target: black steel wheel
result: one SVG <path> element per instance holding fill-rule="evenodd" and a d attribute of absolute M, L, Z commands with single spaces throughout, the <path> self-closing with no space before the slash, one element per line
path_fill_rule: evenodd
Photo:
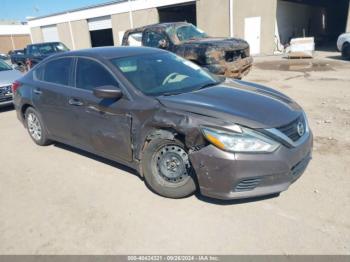
<path fill-rule="evenodd" d="M 172 183 L 180 183 L 188 179 L 191 171 L 191 168 L 187 154 L 183 148 L 177 145 L 173 145 L 169 144 L 171 145 L 166 145 L 159 149 L 154 155 L 152 162 L 152 168 L 157 170 L 158 176 L 163 179 L 167 182 Z"/>
<path fill-rule="evenodd" d="M 186 197 L 194 193 L 196 189 L 196 185 L 194 181 L 194 173 L 187 153 L 183 144 L 177 140 L 174 141 L 161 139 L 154 139 L 146 147 L 144 151 L 142 162 L 143 171 L 146 183 L 155 192 L 163 196 L 171 198 L 181 198 Z"/>

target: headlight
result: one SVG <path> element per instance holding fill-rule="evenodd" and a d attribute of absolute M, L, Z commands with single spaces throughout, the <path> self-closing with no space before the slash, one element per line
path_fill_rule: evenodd
<path fill-rule="evenodd" d="M 207 140 L 214 145 L 219 148 L 223 150 L 232 152 L 261 153 L 269 153 L 275 151 L 280 145 L 279 143 L 260 133 L 256 131 L 236 125 L 229 127 L 232 131 L 227 131 L 216 129 L 209 127 L 202 127 L 202 131 Z"/>

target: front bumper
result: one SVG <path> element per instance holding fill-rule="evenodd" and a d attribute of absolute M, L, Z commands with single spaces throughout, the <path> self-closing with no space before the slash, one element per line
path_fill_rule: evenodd
<path fill-rule="evenodd" d="M 9 96 L 0 96 L 0 107 L 4 107 L 8 106 L 13 105 L 13 99 L 12 95 L 7 95 Z"/>
<path fill-rule="evenodd" d="M 191 162 L 196 172 L 201 193 L 206 196 L 225 200 L 232 199 L 248 198 L 253 197 L 268 195 L 284 191 L 302 175 L 308 164 L 312 156 L 313 138 L 311 131 L 309 137 L 304 143 L 295 148 L 289 148 L 282 146 L 272 153 L 268 154 L 253 154 L 233 153 L 225 152 L 212 145 L 207 146 L 197 151 L 190 154 Z"/>
<path fill-rule="evenodd" d="M 253 63 L 253 59 L 252 56 L 237 60 L 233 62 L 224 62 L 217 64 L 212 64 L 204 66 L 205 67 L 211 72 L 218 75 L 222 75 L 226 77 L 241 79 L 249 73 L 252 67 Z"/>

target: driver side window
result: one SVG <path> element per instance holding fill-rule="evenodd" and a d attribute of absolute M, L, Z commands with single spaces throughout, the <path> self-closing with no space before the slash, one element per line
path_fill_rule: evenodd
<path fill-rule="evenodd" d="M 83 58 L 79 58 L 77 64 L 76 87 L 82 89 L 88 90 L 92 90 L 97 87 L 106 86 L 118 86 L 117 82 L 113 77 L 103 66 L 96 62 L 92 60 Z"/>
<path fill-rule="evenodd" d="M 162 34 L 157 32 L 147 31 L 144 34 L 143 41 L 143 45 L 145 46 L 157 48 L 159 47 L 159 41 L 167 38 Z"/>

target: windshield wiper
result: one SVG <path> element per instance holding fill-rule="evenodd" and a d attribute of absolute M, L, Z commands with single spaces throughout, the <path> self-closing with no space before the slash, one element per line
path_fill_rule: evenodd
<path fill-rule="evenodd" d="M 207 83 L 202 85 L 198 88 L 194 89 L 188 92 L 191 92 L 203 89 L 214 86 L 218 85 L 222 83 L 222 81 L 217 81 L 215 82 Z M 161 96 L 170 96 L 182 94 L 187 92 L 165 92 L 167 93 L 162 93 Z"/>
<path fill-rule="evenodd" d="M 161 96 L 170 96 L 182 94 L 185 92 L 169 92 L 167 93 L 162 93 Z"/>

